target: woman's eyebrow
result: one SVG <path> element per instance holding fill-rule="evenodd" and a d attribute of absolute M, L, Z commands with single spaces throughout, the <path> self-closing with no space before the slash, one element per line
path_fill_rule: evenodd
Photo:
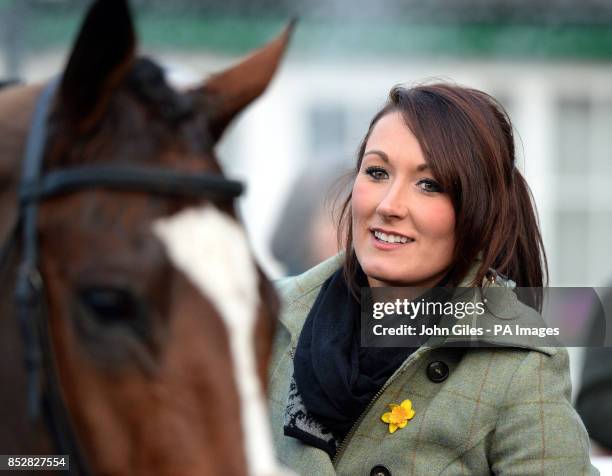
<path fill-rule="evenodd" d="M 389 159 L 388 155 L 384 152 L 380 150 L 374 149 L 367 151 L 364 153 L 364 157 L 368 155 L 373 154 L 379 156 L 384 162 L 389 163 Z"/>
<path fill-rule="evenodd" d="M 371 154 L 376 155 L 381 158 L 384 162 L 388 163 L 390 162 L 389 157 L 386 153 L 380 150 L 374 149 L 365 152 L 363 156 L 365 157 L 366 156 Z M 422 172 L 430 169 L 430 166 L 426 163 L 425 162 L 420 164 L 414 169 L 418 172 Z"/>

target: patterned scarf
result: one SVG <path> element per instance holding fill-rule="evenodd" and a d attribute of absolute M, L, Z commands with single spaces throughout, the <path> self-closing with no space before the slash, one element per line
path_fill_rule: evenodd
<path fill-rule="evenodd" d="M 387 380 L 416 348 L 365 348 L 360 346 L 360 303 L 351 295 L 340 268 L 324 283 L 302 329 L 294 357 L 294 380 L 290 394 L 290 405 L 292 395 L 295 413 L 312 431 L 296 431 L 296 421 L 285 425 L 285 434 L 298 438 L 310 445 L 322 448 L 333 455 L 337 442 L 342 440 L 376 394 Z M 357 286 L 367 287 L 367 279 L 360 267 L 357 274 Z M 312 435 L 316 433 L 322 441 L 313 441 Z"/>

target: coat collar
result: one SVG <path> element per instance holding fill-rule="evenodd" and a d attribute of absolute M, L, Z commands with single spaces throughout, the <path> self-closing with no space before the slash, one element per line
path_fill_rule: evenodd
<path fill-rule="evenodd" d="M 473 299 L 487 299 L 486 314 L 470 319 L 457 320 L 452 316 L 446 316 L 440 321 L 440 326 L 451 326 L 459 324 L 476 329 L 485 329 L 485 334 L 466 337 L 432 337 L 422 346 L 429 348 L 458 346 L 463 347 L 506 347 L 533 350 L 551 356 L 557 351 L 554 347 L 559 345 L 553 337 L 546 338 L 510 335 L 493 337 L 492 332 L 494 325 L 510 325 L 514 331 L 517 325 L 522 328 L 543 327 L 545 323 L 539 313 L 519 301 L 508 280 L 498 278 L 494 281 L 484 280 L 482 286 L 473 295 Z M 284 306 L 280 320 L 291 336 L 292 347 L 295 347 L 304 322 L 321 286 L 343 263 L 345 253 L 341 252 L 298 276 L 281 280 L 277 284 Z M 466 287 L 472 282 L 480 264 L 480 259 L 477 258 L 459 287 Z M 487 334 L 486 329 L 492 330 Z"/>

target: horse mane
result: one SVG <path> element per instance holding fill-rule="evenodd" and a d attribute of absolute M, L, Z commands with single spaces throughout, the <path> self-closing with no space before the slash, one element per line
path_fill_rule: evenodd
<path fill-rule="evenodd" d="M 128 75 L 127 80 L 128 89 L 147 106 L 163 119 L 171 124 L 175 125 L 192 116 L 195 112 L 195 108 L 189 97 L 185 94 L 180 93 L 176 91 L 169 85 L 165 79 L 163 69 L 149 58 L 141 57 L 136 60 L 132 69 Z"/>

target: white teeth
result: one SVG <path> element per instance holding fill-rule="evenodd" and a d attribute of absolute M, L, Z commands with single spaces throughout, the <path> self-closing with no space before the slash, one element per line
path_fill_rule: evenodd
<path fill-rule="evenodd" d="M 406 243 L 409 241 L 415 241 L 413 240 L 402 236 L 387 234 L 376 230 L 374 233 L 375 237 L 380 240 L 385 242 L 392 243 Z"/>

